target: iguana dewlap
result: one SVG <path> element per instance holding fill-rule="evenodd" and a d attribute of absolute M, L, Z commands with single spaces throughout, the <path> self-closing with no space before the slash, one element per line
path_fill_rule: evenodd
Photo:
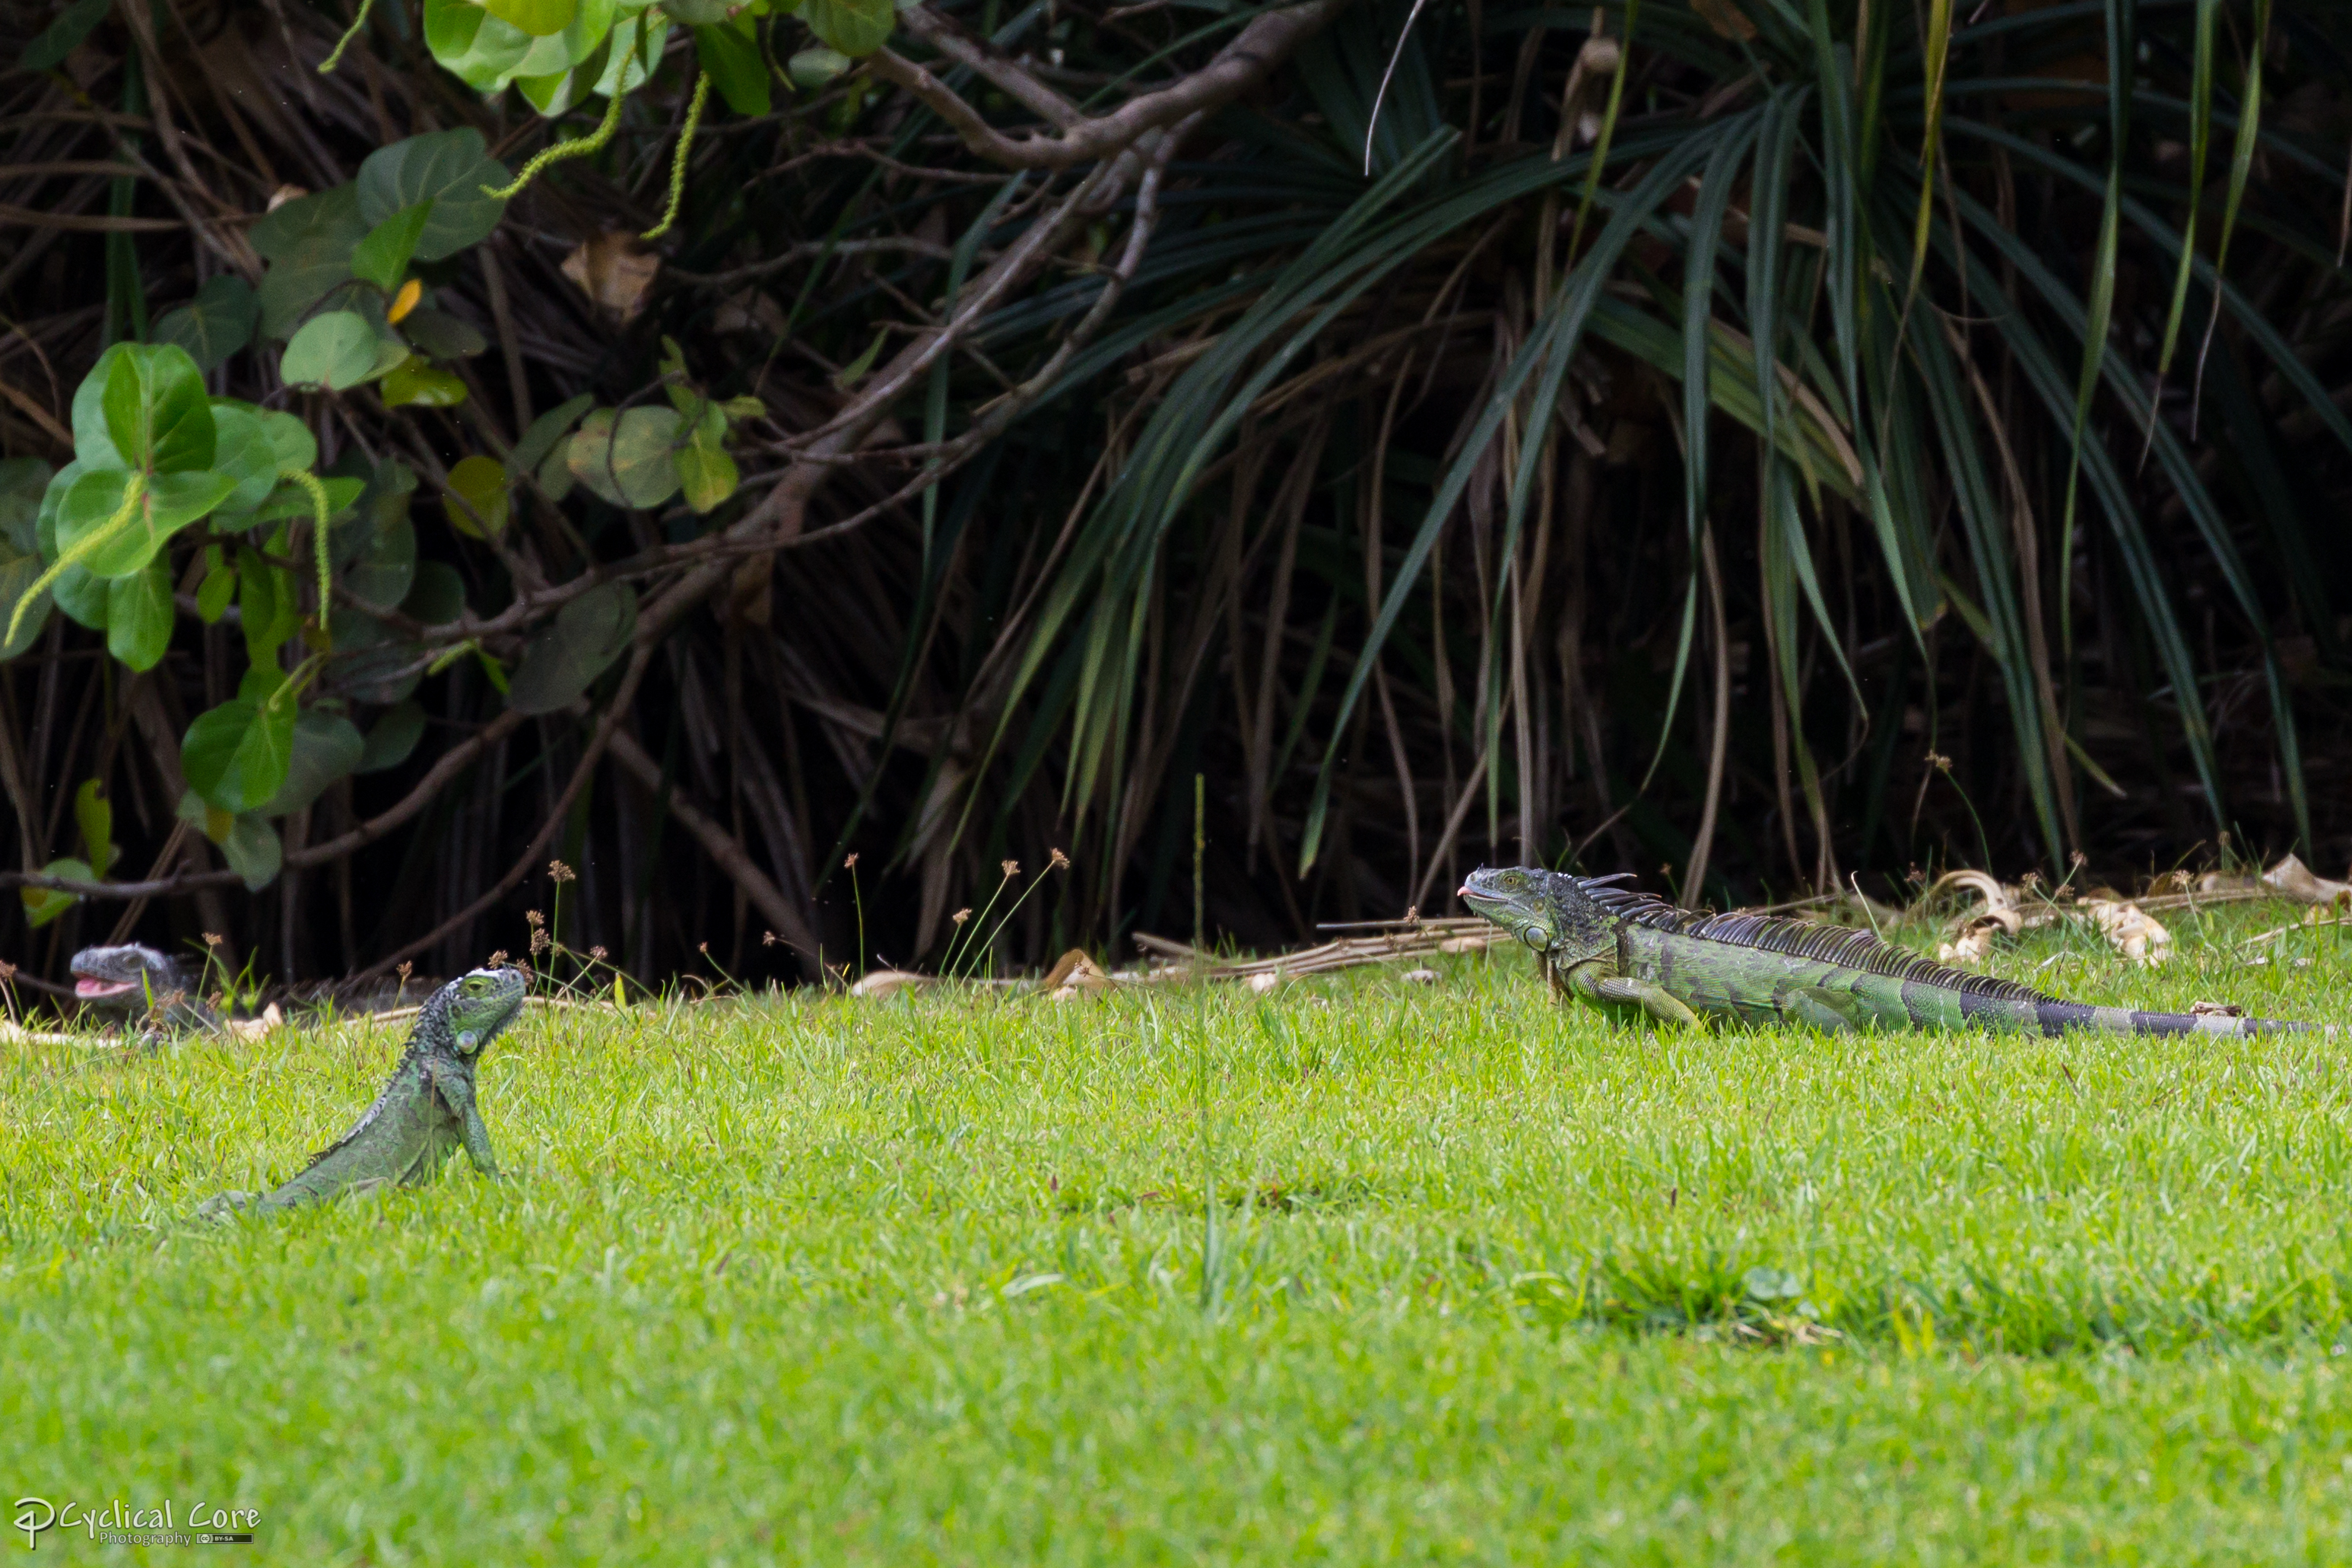
<path fill-rule="evenodd" d="M 2245 1036 L 2318 1028 L 2306 1023 L 2241 1016 L 2139 1011 L 2063 1001 L 2013 982 L 1960 971 L 1888 945 L 1869 932 L 1752 914 L 1704 914 L 1682 910 L 1636 889 L 1613 886 L 1621 878 L 1586 879 L 1530 867 L 1475 870 L 1459 893 L 1473 910 L 1507 930 L 1542 955 L 1554 986 L 1602 1009 L 1664 1021 L 1696 1024 L 1702 1015 L 1752 1023 L 1793 1023 L 1828 1030 L 1939 1028 L 2034 1029 L 2052 1037 L 2072 1030 L 2162 1035 Z"/>
<path fill-rule="evenodd" d="M 527 989 L 526 976 L 516 968 L 478 969 L 444 986 L 423 1005 L 408 1044 L 384 1089 L 348 1132 L 291 1179 L 260 1196 L 226 1191 L 204 1203 L 197 1213 L 209 1217 L 246 1206 L 270 1211 L 324 1200 L 353 1187 L 426 1182 L 460 1146 L 481 1173 L 495 1176 L 498 1168 L 475 1094 L 476 1068 L 482 1051 L 520 1012 Z"/>

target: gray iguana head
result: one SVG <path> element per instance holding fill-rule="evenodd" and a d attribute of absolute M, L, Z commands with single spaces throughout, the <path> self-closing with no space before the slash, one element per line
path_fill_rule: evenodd
<path fill-rule="evenodd" d="M 527 978 L 519 968 L 478 968 L 442 987 L 421 1006 L 417 1028 L 419 1038 L 442 1044 L 463 1058 L 474 1058 L 520 1014 L 528 987 Z"/>
<path fill-rule="evenodd" d="M 1473 911 L 1499 925 L 1535 950 L 1571 963 L 1605 951 L 1616 942 L 1616 924 L 1605 908 L 1588 892 L 1583 879 L 1531 867 L 1475 869 L 1458 892 Z"/>
<path fill-rule="evenodd" d="M 142 944 L 89 947 L 75 953 L 68 966 L 76 980 L 76 998 L 93 1006 L 144 1012 L 173 996 L 192 994 L 194 984 L 181 963 Z"/>

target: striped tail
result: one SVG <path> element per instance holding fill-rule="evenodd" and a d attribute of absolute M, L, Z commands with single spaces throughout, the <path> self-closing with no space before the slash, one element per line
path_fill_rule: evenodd
<path fill-rule="evenodd" d="M 2197 1035 L 2242 1037 L 2285 1033 L 2321 1032 L 2332 1037 L 2337 1033 L 2336 1027 L 2297 1021 L 2231 1016 L 2220 1013 L 2192 1014 L 2141 1011 L 2053 1000 L 2034 1005 L 2036 1021 L 2045 1036 L 2055 1037 L 2073 1029 L 2145 1035 Z"/>

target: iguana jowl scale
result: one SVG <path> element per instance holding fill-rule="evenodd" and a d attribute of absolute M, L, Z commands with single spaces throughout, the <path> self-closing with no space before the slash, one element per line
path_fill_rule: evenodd
<path fill-rule="evenodd" d="M 421 1008 L 410 1040 L 383 1090 L 348 1132 L 291 1179 L 257 1198 L 241 1192 L 224 1193 L 205 1203 L 199 1213 L 215 1215 L 233 1208 L 279 1209 L 331 1197 L 352 1186 L 427 1181 L 461 1145 L 477 1170 L 487 1175 L 497 1174 L 495 1157 L 475 1099 L 475 1071 L 481 1051 L 520 1012 L 528 984 L 521 971 L 510 968 L 476 970 L 441 988 Z"/>
<path fill-rule="evenodd" d="M 1474 911 L 1501 926 L 1541 954 L 1554 986 L 1602 1009 L 1693 1025 L 1702 1014 L 1755 1023 L 1790 1022 L 1830 1030 L 1974 1027 L 2060 1034 L 2072 1030 L 2159 1035 L 2246 1036 L 2319 1028 L 2307 1023 L 2231 1016 L 2137 1011 L 2063 1001 L 2008 980 L 1960 971 L 1888 945 L 1869 932 L 1752 914 L 1704 914 L 1682 910 L 1638 889 L 1613 886 L 1621 878 L 1587 879 L 1530 868 L 1477 869 L 1459 893 Z"/>

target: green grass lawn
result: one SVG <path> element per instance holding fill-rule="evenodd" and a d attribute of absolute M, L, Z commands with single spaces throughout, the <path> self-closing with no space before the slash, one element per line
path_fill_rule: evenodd
<path fill-rule="evenodd" d="M 140 1057 L 54 1045 L 0 1052 L 0 1498 L 258 1509 L 251 1563 L 803 1562 L 2342 1562 L 2352 1559 L 2352 1142 L 2345 1042 L 1632 1033 L 1549 1005 L 1523 952 L 1454 962 L 1433 988 L 1375 973 L 1299 985 L 1263 1001 L 1229 987 L 1059 1004 L 1015 998 L 781 999 L 530 1015 L 485 1060 L 479 1096 L 511 1183 L 484 1184 L 457 1161 L 436 1186 L 217 1228 L 178 1220 L 211 1192 L 288 1174 L 373 1096 L 401 1038 L 359 1025 Z M 2082 1000 L 2180 1006 L 2205 996 L 2344 1025 L 2352 952 L 2299 933 L 2251 969 L 2221 941 L 2294 918 L 2273 906 L 2170 920 L 2183 951 L 2153 973 L 2048 937 L 2001 958 L 2000 971 Z M 39 1550 L 85 1561 L 109 1550 L 53 1531 Z"/>

